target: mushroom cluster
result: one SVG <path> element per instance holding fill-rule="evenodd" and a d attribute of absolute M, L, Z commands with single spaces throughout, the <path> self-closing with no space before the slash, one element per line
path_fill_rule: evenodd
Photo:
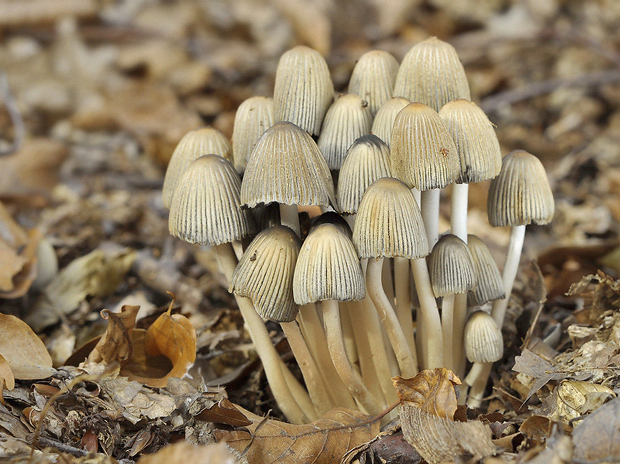
<path fill-rule="evenodd" d="M 231 144 L 217 131 L 208 127 L 188 134 L 175 150 L 164 183 L 165 204 L 170 207 L 170 233 L 188 242 L 213 247 L 243 316 L 276 401 L 291 423 L 307 423 L 335 407 L 354 408 L 375 415 L 397 400 L 390 377 L 413 377 L 420 369 L 446 367 L 464 378 L 468 359 L 473 364 L 466 378 L 471 405 L 481 401 L 492 363 L 502 357 L 501 327 L 518 266 L 526 224 L 546 224 L 553 218 L 554 202 L 543 166 L 536 157 L 519 149 L 502 158 L 492 123 L 471 100 L 465 72 L 453 47 L 433 37 L 414 45 L 400 65 L 385 51 L 371 51 L 360 58 L 353 71 L 348 94 L 335 97 L 326 60 L 316 51 L 300 45 L 283 54 L 276 72 L 274 98 L 252 97 L 239 106 Z M 481 239 L 467 234 L 468 183 L 492 179 L 488 207 L 490 225 L 513 228 L 503 275 Z M 275 350 L 263 320 L 279 322 L 302 372 L 305 387 L 296 379 Z M 451 186 L 451 230 L 439 232 L 439 204 L 441 191 Z M 300 206 L 321 210 L 307 227 L 300 220 Z M 480 307 L 494 300 L 490 314 Z"/>

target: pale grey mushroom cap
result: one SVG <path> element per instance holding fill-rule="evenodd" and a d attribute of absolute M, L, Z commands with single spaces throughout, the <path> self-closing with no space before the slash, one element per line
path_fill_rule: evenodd
<path fill-rule="evenodd" d="M 169 217 L 169 228 L 171 234 L 187 242 L 205 245 L 217 245 L 242 239 L 251 233 L 251 225 L 249 212 L 240 208 L 239 190 L 241 182 L 238 174 L 229 161 L 217 155 L 205 155 L 192 162 L 180 178 L 172 200 Z"/>
<path fill-rule="evenodd" d="M 393 97 L 385 102 L 379 109 L 375 116 L 371 129 L 371 133 L 377 136 L 389 146 L 391 145 L 392 130 L 394 122 L 398 113 L 411 102 L 403 97 Z"/>
<path fill-rule="evenodd" d="M 369 134 L 358 138 L 349 149 L 340 170 L 338 181 L 337 196 L 341 214 L 356 214 L 363 195 L 367 188 L 376 180 L 383 177 L 391 177 L 389 150 L 388 146 L 376 135 Z"/>
<path fill-rule="evenodd" d="M 460 174 L 460 163 L 456 147 L 451 135 L 436 111 L 426 105 L 414 102 L 410 104 L 399 112 L 394 122 L 390 147 L 393 175 L 412 188 L 416 188 L 421 191 L 432 189 L 443 188 L 457 179 Z"/>
<path fill-rule="evenodd" d="M 499 142 L 492 123 L 481 109 L 475 103 L 462 99 L 447 102 L 439 113 L 455 142 L 460 162 L 460 174 L 456 181 L 458 183 L 474 183 L 494 178 L 499 174 L 501 167 L 501 154 Z"/>
<path fill-rule="evenodd" d="M 247 164 L 241 189 L 241 203 L 253 207 L 260 203 L 268 203 L 275 202 L 288 205 L 312 205 L 323 206 L 336 205 L 335 191 L 331 174 L 324 157 L 308 133 L 290 122 L 280 122 L 269 128 L 257 142 Z"/>
<path fill-rule="evenodd" d="M 468 293 L 468 306 L 481 306 L 487 302 L 506 297 L 502 277 L 498 267 L 489 250 L 485 243 L 477 236 L 469 234 L 467 245 L 472 256 L 477 278 L 477 286 Z"/>
<path fill-rule="evenodd" d="M 391 98 L 399 67 L 398 61 L 388 52 L 379 50 L 372 50 L 361 56 L 354 67 L 349 84 L 349 93 L 356 94 L 368 103 L 371 114 L 374 116 L 382 105 Z"/>
<path fill-rule="evenodd" d="M 515 150 L 503 158 L 501 172 L 491 183 L 489 191 L 487 206 L 489 221 L 492 226 L 503 227 L 508 226 L 513 227 L 533 223 L 542 225 L 551 222 L 554 214 L 554 201 L 553 196 L 544 167 L 537 157 L 523 150 Z"/>
<path fill-rule="evenodd" d="M 303 243 L 298 258 L 293 280 L 293 290 L 295 302 L 301 305 L 326 300 L 348 301 L 364 299 L 365 294 L 365 282 L 361 266 L 354 247 L 347 235 L 337 226 L 333 224 L 325 223 L 314 228 Z"/>
<path fill-rule="evenodd" d="M 483 311 L 477 311 L 470 316 L 465 326 L 464 333 L 464 340 L 467 359 L 472 362 L 488 363 L 498 361 L 503 356 L 503 340 L 501 332 L 492 316 Z"/>
<path fill-rule="evenodd" d="M 457 99 L 464 99 L 471 100 L 469 87 L 464 68 L 453 46 L 434 37 L 430 37 L 412 47 L 405 56 L 400 66 L 394 89 L 394 95 L 406 98 L 413 102 L 419 102 L 427 105 L 438 111 L 448 102 Z"/>
<path fill-rule="evenodd" d="M 298 46 L 282 54 L 276 72 L 274 95 L 275 115 L 276 121 L 288 121 L 297 125 L 312 135 L 318 135 L 326 112 L 332 101 L 334 94 L 334 89 L 327 63 L 320 53 L 306 46 Z"/>
<path fill-rule="evenodd" d="M 403 183 L 397 179 L 388 177 L 379 179 L 369 186 L 364 195 L 358 209 L 353 234 L 353 242 L 360 258 L 393 257 L 402 257 L 410 259 L 417 259 L 429 255 L 429 247 L 420 210 L 411 190 Z"/>
<path fill-rule="evenodd" d="M 261 135 L 275 123 L 274 105 L 273 99 L 259 96 L 255 96 L 247 99 L 239 106 L 235 115 L 232 138 L 232 147 L 234 155 L 234 166 L 238 172 L 243 173 L 252 150 Z"/>
<path fill-rule="evenodd" d="M 232 276 L 229 291 L 235 294 L 250 298 L 261 317 L 279 322 L 289 322 L 295 319 L 298 309 L 293 299 L 293 275 L 301 244 L 300 240 L 292 230 L 284 226 L 274 226 L 259 233 L 250 244 L 242 256 Z"/>
<path fill-rule="evenodd" d="M 172 155 L 165 174 L 162 191 L 163 202 L 166 207 L 170 208 L 173 194 L 180 178 L 187 168 L 194 160 L 203 155 L 212 154 L 218 155 L 230 161 L 232 160 L 232 146 L 226 137 L 219 131 L 211 127 L 206 127 L 188 132 L 181 140 L 175 149 Z"/>
<path fill-rule="evenodd" d="M 471 255 L 465 242 L 453 234 L 445 234 L 438 240 L 430 254 L 428 260 L 429 273 L 434 294 L 438 297 L 449 295 L 464 293 L 472 289 L 476 284 L 476 277 L 474 263 Z"/>

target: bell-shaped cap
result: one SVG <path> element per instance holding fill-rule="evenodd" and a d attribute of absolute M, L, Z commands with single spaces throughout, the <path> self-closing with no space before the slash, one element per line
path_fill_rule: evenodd
<path fill-rule="evenodd" d="M 436 297 L 464 293 L 472 289 L 476 284 L 476 277 L 474 263 L 471 255 L 465 242 L 453 234 L 444 234 L 435 245 L 428 258 L 428 267 L 433 291 Z"/>
<path fill-rule="evenodd" d="M 241 203 L 253 207 L 260 203 L 269 203 L 274 202 L 290 205 L 314 205 L 321 206 L 336 205 L 335 191 L 331 174 L 324 157 L 308 133 L 290 122 L 280 122 L 269 128 L 257 142 L 248 162 L 241 187 Z"/>
<path fill-rule="evenodd" d="M 413 102 L 418 102 L 426 104 L 438 112 L 447 102 L 458 99 L 464 99 L 471 100 L 469 88 L 464 68 L 454 48 L 449 44 L 434 37 L 430 37 L 412 47 L 405 56 L 400 66 L 394 89 L 394 95 L 406 98 Z"/>
<path fill-rule="evenodd" d="M 365 294 L 365 283 L 361 266 L 354 247 L 347 235 L 335 224 L 324 223 L 313 229 L 303 243 L 296 265 L 293 281 L 293 290 L 295 302 L 301 305 L 326 300 L 348 301 L 364 299 Z"/>
<path fill-rule="evenodd" d="M 171 234 L 187 242 L 205 245 L 217 245 L 242 239 L 251 233 L 249 211 L 241 209 L 239 194 L 241 181 L 237 172 L 229 161 L 217 155 L 205 155 L 192 162 L 180 178 L 172 200 L 169 217 L 169 228 Z"/>
<path fill-rule="evenodd" d="M 294 123 L 312 135 L 318 135 L 326 112 L 332 101 L 334 94 L 334 89 L 327 63 L 320 53 L 306 46 L 298 46 L 282 54 L 276 72 L 274 95 L 275 113 L 276 121 L 286 121 Z"/>
<path fill-rule="evenodd" d="M 309 231 L 310 234 L 313 229 L 325 223 L 329 223 L 335 225 L 341 229 L 347 236 L 350 240 L 352 237 L 352 231 L 349 225 L 346 221 L 341 215 L 336 212 L 332 211 L 328 211 L 314 218 L 313 219 Z"/>
<path fill-rule="evenodd" d="M 379 179 L 369 186 L 364 195 L 358 209 L 353 234 L 353 242 L 360 258 L 393 257 L 402 257 L 410 259 L 417 259 L 429 255 L 429 247 L 420 210 L 411 190 L 403 183 L 397 179 L 388 177 Z"/>
<path fill-rule="evenodd" d="M 274 226 L 259 233 L 250 244 L 241 258 L 232 276 L 229 291 L 235 294 L 250 298 L 261 317 L 278 322 L 289 322 L 295 319 L 298 309 L 293 299 L 293 275 L 301 243 L 296 234 L 286 226 Z"/>
<path fill-rule="evenodd" d="M 488 196 L 487 209 L 490 225 L 499 227 L 527 225 L 533 223 L 542 225 L 551 222 L 555 208 L 553 196 L 544 167 L 538 158 L 523 150 L 515 150 L 503 158 L 501 172 L 491 183 Z"/>
<path fill-rule="evenodd" d="M 398 61 L 388 52 L 379 50 L 371 50 L 360 57 L 353 70 L 349 83 L 348 92 L 358 95 L 367 102 L 372 115 L 374 116 L 382 105 L 391 98 L 399 67 Z"/>
<path fill-rule="evenodd" d="M 373 121 L 371 128 L 371 132 L 382 140 L 389 146 L 391 144 L 392 130 L 394 122 L 398 113 L 410 103 L 410 101 L 401 97 L 393 97 L 385 102 L 379 109 Z"/>
<path fill-rule="evenodd" d="M 465 326 L 464 335 L 465 352 L 468 360 L 472 362 L 488 363 L 498 361 L 503 356 L 503 338 L 500 330 L 492 316 L 483 311 L 477 311 L 470 316 Z"/>
<path fill-rule="evenodd" d="M 373 182 L 382 177 L 391 177 L 389 150 L 388 146 L 377 136 L 371 134 L 358 138 L 349 149 L 340 170 L 338 181 L 337 196 L 341 214 L 355 214 L 365 191 Z"/>
<path fill-rule="evenodd" d="M 232 138 L 232 147 L 234 155 L 234 166 L 238 172 L 243 173 L 252 150 L 254 146 L 263 133 L 275 123 L 275 119 L 273 99 L 265 97 L 257 96 L 246 99 L 238 108 L 235 117 Z"/>
<path fill-rule="evenodd" d="M 390 147 L 393 175 L 402 181 L 410 187 L 423 191 L 431 189 L 443 188 L 457 179 L 460 174 L 460 164 L 457 150 L 451 135 L 436 111 L 426 105 L 414 102 L 410 104 L 399 112 L 394 122 Z"/>
<path fill-rule="evenodd" d="M 339 170 L 348 150 L 357 138 L 369 133 L 372 121 L 372 116 L 366 102 L 357 95 L 347 94 L 337 99 L 329 109 L 326 115 L 317 144 L 327 161 L 329 168 L 335 170 Z"/>
<path fill-rule="evenodd" d="M 481 306 L 487 302 L 506 297 L 503 284 L 502 276 L 497 265 L 485 243 L 477 236 L 470 234 L 468 238 L 467 246 L 472 256 L 477 278 L 477 286 L 468 293 L 468 306 Z"/>
<path fill-rule="evenodd" d="M 232 160 L 232 148 L 230 143 L 226 137 L 219 131 L 211 127 L 206 127 L 188 132 L 181 140 L 175 149 L 172 155 L 165 174 L 162 191 L 163 201 L 164 205 L 169 209 L 172 202 L 172 197 L 180 178 L 187 168 L 194 160 L 203 155 L 212 154 L 218 155 L 228 160 Z"/>
<path fill-rule="evenodd" d="M 447 102 L 438 113 L 452 136 L 456 146 L 460 162 L 460 174 L 456 181 L 458 183 L 474 183 L 494 178 L 499 174 L 501 167 L 501 155 L 500 146 L 493 125 L 484 112 L 475 103 L 462 99 Z"/>

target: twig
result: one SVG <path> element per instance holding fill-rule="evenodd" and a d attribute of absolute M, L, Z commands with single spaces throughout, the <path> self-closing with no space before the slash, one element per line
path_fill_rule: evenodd
<path fill-rule="evenodd" d="M 14 138 L 10 147 L 4 150 L 0 150 L 0 156 L 4 156 L 9 155 L 17 151 L 21 147 L 25 134 L 25 128 L 22 116 L 18 108 L 15 100 L 10 90 L 7 76 L 5 72 L 0 72 L 0 94 L 3 99 L 11 120 L 14 127 Z"/>

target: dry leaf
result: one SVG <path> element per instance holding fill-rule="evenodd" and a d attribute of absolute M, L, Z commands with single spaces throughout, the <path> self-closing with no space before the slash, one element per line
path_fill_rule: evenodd
<path fill-rule="evenodd" d="M 108 325 L 105 333 L 88 356 L 88 360 L 92 362 L 103 362 L 107 364 L 115 361 L 122 362 L 130 357 L 132 350 L 131 336 L 135 323 L 137 314 L 140 308 L 139 306 L 134 306 L 124 305 L 121 309 L 121 313 L 114 313 L 104 309 L 101 312 L 101 317 L 108 320 Z"/>
<path fill-rule="evenodd" d="M 552 394 L 547 397 L 537 412 L 546 416 L 553 421 L 567 422 L 587 414 L 601 406 L 608 398 L 616 396 L 614 392 L 608 387 L 591 382 L 567 380 L 563 380 L 553 391 Z"/>
<path fill-rule="evenodd" d="M 461 384 L 460 379 L 450 370 L 443 368 L 438 368 L 431 370 L 423 370 L 413 378 L 407 379 L 400 377 L 395 377 L 392 379 L 401 403 L 407 402 L 412 403 L 419 409 L 433 415 L 451 420 L 454 420 L 454 414 L 457 408 L 457 401 L 456 392 L 454 387 Z"/>
<path fill-rule="evenodd" d="M 203 394 L 194 401 L 188 409 L 188 413 L 198 419 L 203 421 L 229 425 L 235 427 L 242 427 L 252 424 L 252 421 L 245 416 L 235 405 L 226 398 L 219 398 L 220 394 L 207 394 Z"/>
<path fill-rule="evenodd" d="M 15 385 L 15 379 L 12 371 L 8 363 L 0 353 L 0 403 L 5 405 L 3 396 L 3 392 L 5 385 L 8 390 L 13 389 Z"/>
<path fill-rule="evenodd" d="M 234 431 L 218 430 L 214 432 L 218 441 L 226 442 L 232 449 L 244 454 L 250 464 L 267 464 L 271 463 L 290 464 L 309 462 L 316 464 L 331 464 L 339 462 L 347 451 L 374 438 L 379 432 L 379 422 L 358 411 L 339 409 L 329 410 L 321 419 L 305 425 L 294 425 L 274 420 L 253 421 L 246 431 L 240 430 Z"/>
<path fill-rule="evenodd" d="M 573 430 L 574 456 L 574 461 L 585 464 L 590 464 L 606 462 L 620 462 L 620 398 L 617 398 L 602 406 L 587 417 Z"/>
<path fill-rule="evenodd" d="M 524 402 L 528 401 L 532 395 L 538 391 L 550 381 L 562 379 L 567 376 L 562 373 L 558 373 L 552 364 L 528 349 L 524 349 L 521 355 L 515 358 L 515 365 L 512 370 L 520 373 L 525 374 L 535 379 Z"/>
<path fill-rule="evenodd" d="M 221 444 L 212 444 L 200 446 L 190 444 L 186 442 L 181 442 L 166 446 L 155 453 L 143 456 L 138 461 L 139 464 L 160 464 L 181 463 L 204 464 L 235 464 L 239 462 L 231 452 L 226 449 L 225 445 Z"/>

